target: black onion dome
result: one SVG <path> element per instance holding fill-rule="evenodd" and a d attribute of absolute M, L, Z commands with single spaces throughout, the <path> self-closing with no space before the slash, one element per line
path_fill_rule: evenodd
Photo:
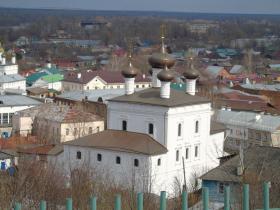
<path fill-rule="evenodd" d="M 183 73 L 183 76 L 187 79 L 197 79 L 199 76 L 199 74 L 197 70 L 193 68 L 191 68 L 189 69 Z"/>
<path fill-rule="evenodd" d="M 161 52 L 162 53 L 156 53 L 152 54 L 152 55 L 148 60 L 150 65 L 154 68 L 164 68 L 166 66 L 169 68 L 173 67 L 175 64 L 175 59 L 169 54 Z"/>
<path fill-rule="evenodd" d="M 124 77 L 127 78 L 133 78 L 137 76 L 138 70 L 134 67 L 133 66 L 130 62 L 128 68 L 125 69 L 121 72 Z"/>
<path fill-rule="evenodd" d="M 172 72 L 166 69 L 162 70 L 157 76 L 157 78 L 161 81 L 167 82 L 171 82 L 174 78 L 174 76 Z"/>

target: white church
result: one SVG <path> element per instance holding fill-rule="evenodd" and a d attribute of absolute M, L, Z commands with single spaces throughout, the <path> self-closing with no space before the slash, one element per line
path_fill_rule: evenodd
<path fill-rule="evenodd" d="M 170 89 L 170 83 L 174 78 L 171 68 L 175 64 L 175 60 L 165 52 L 163 40 L 161 53 L 155 53 L 149 58 L 149 62 L 152 67 L 152 87 L 141 91 L 134 92 L 134 81 L 137 71 L 130 62 L 127 69 L 122 71 L 125 81 L 125 94 L 109 100 L 107 114 L 107 130 L 72 141 L 66 142 L 64 146 L 64 166 L 66 170 L 82 167 L 90 167 L 103 174 L 106 179 L 110 178 L 120 185 L 127 187 L 135 187 L 136 191 L 158 193 L 165 190 L 170 194 L 174 193 L 175 179 L 181 188 L 185 182 L 188 188 L 192 185 L 193 180 L 209 170 L 219 165 L 218 157 L 223 156 L 224 130 L 211 129 L 211 118 L 212 112 L 210 100 L 196 95 L 196 81 L 198 77 L 197 71 L 193 68 L 186 69 L 184 76 L 186 80 L 186 92 Z"/>
<path fill-rule="evenodd" d="M 13 52 L 11 56 L 11 60 L 7 61 L 6 57 L 5 52 L 0 43 L 0 90 L 6 91 L 10 91 L 22 94 L 25 94 L 26 86 L 26 79 L 22 76 L 18 74 L 18 67 L 15 53 Z"/>

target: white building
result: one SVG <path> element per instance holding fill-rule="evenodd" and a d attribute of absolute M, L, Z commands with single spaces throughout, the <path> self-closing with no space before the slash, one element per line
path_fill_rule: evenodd
<path fill-rule="evenodd" d="M 0 89 L 4 90 L 9 89 L 20 90 L 25 91 L 26 89 L 26 79 L 20 75 L 18 74 L 8 74 L 10 75 L 6 75 L 0 76 Z"/>
<path fill-rule="evenodd" d="M 122 72 L 125 78 L 125 95 L 119 96 L 108 101 L 107 120 L 107 130 L 93 135 L 65 143 L 64 152 L 66 170 L 81 167 L 93 168 L 105 175 L 108 171 L 109 177 L 119 183 L 129 187 L 136 183 L 136 189 L 140 191 L 151 191 L 157 194 L 163 190 L 173 194 L 175 179 L 182 186 L 184 182 L 184 171 L 186 176 L 186 185 L 191 185 L 194 178 L 219 165 L 218 157 L 222 156 L 223 150 L 224 130 L 214 131 L 210 129 L 212 111 L 210 100 L 195 95 L 195 84 L 198 74 L 192 69 L 188 70 L 184 75 L 187 81 L 187 88 L 185 92 L 170 89 L 170 82 L 174 78 L 172 73 L 167 67 L 172 67 L 175 61 L 163 51 L 152 56 L 149 61 L 153 68 L 153 87 L 134 93 L 134 80 L 137 73 L 130 63 L 129 68 Z M 182 169 L 185 164 L 185 171 Z"/>
<path fill-rule="evenodd" d="M 15 112 L 30 108 L 42 104 L 38 101 L 25 96 L 19 95 L 0 95 L 0 131 L 2 135 L 10 135 L 12 127 L 12 116 L 13 116 Z"/>

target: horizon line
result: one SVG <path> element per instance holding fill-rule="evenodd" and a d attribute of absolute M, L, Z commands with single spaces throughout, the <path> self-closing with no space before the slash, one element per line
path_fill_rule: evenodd
<path fill-rule="evenodd" d="M 248 12 L 248 13 L 229 12 L 225 13 L 221 12 L 213 12 L 193 11 L 177 11 L 157 10 L 121 10 L 115 9 L 117 10 L 107 9 L 109 10 L 101 9 L 97 9 L 77 8 L 73 8 L 53 7 L 12 7 L 0 6 L 0 9 L 22 9 L 41 10 L 55 10 L 74 11 L 86 11 L 105 12 L 145 12 L 164 13 L 184 13 L 195 14 L 193 13 L 200 14 L 205 14 L 216 15 L 220 14 L 225 15 L 261 15 L 276 16 L 280 16 L 280 13 L 252 13 Z"/>

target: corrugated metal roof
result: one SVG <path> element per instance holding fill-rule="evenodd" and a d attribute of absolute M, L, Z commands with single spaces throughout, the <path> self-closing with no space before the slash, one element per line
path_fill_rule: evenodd
<path fill-rule="evenodd" d="M 0 95 L 0 103 L 0 107 L 13 106 L 25 106 L 38 105 L 42 103 L 38 101 L 26 96 L 20 95 Z"/>
<path fill-rule="evenodd" d="M 4 75 L 0 76 L 0 83 L 9 83 L 19 81 L 24 81 L 25 79 L 24 77 L 18 74 L 13 74 L 9 75 Z"/>
<path fill-rule="evenodd" d="M 241 65 L 235 65 L 231 68 L 230 73 L 234 74 L 241 73 L 243 66 Z"/>
<path fill-rule="evenodd" d="M 216 121 L 223 123 L 227 125 L 233 125 L 245 127 L 247 128 L 259 130 L 272 132 L 276 131 L 280 129 L 280 117 L 278 116 L 265 115 L 251 112 L 246 112 L 242 111 L 240 112 L 223 110 L 219 110 L 216 114 Z"/>
<path fill-rule="evenodd" d="M 42 77 L 43 80 L 49 83 L 53 83 L 63 80 L 64 76 L 63 78 L 63 75 L 59 74 L 54 74 L 52 75 L 47 75 Z"/>

